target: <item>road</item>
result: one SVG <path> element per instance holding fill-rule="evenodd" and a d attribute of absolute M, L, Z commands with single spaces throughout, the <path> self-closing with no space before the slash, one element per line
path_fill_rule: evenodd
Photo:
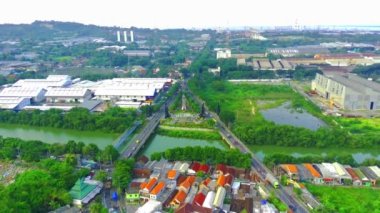
<path fill-rule="evenodd" d="M 257 171 L 261 179 L 265 180 L 268 174 L 270 174 L 274 176 L 270 170 L 258 159 L 254 156 L 252 152 L 230 131 L 220 119 L 217 114 L 209 110 L 205 104 L 206 115 L 214 118 L 216 122 L 216 125 L 220 132 L 234 147 L 238 149 L 243 153 L 247 153 L 251 154 L 252 158 L 252 165 L 253 169 Z M 300 213 L 305 213 L 309 212 L 306 206 L 301 202 L 295 199 L 280 185 L 278 189 L 275 190 L 276 195 L 290 208 L 295 212 Z M 191 91 L 187 89 L 187 83 L 183 83 L 183 88 L 190 92 L 190 93 L 198 103 L 198 104 L 202 105 L 203 101 L 201 101 L 198 97 L 191 93 Z M 271 186 L 267 185 L 267 188 L 271 188 Z"/>
<path fill-rule="evenodd" d="M 160 121 L 165 115 L 165 105 L 166 103 L 169 107 L 172 102 L 173 102 L 175 98 L 174 97 L 179 94 L 177 93 L 171 97 L 167 100 L 165 102 L 157 112 L 153 113 L 154 114 L 150 117 L 148 122 L 138 134 L 132 138 L 132 139 L 127 145 L 127 147 L 122 154 L 122 157 L 126 158 L 133 157 L 137 154 L 139 150 L 143 147 L 147 140 L 153 132 L 158 125 Z"/>

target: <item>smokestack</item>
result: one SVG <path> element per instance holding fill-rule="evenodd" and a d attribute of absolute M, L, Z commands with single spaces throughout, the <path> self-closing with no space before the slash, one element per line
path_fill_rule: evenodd
<path fill-rule="evenodd" d="M 134 42 L 134 35 L 133 31 L 130 31 L 130 36 L 131 42 Z"/>
<path fill-rule="evenodd" d="M 121 38 L 120 31 L 117 31 L 117 42 L 121 42 Z"/>
<path fill-rule="evenodd" d="M 127 31 L 122 32 L 124 33 L 124 42 L 127 43 L 128 42 Z"/>

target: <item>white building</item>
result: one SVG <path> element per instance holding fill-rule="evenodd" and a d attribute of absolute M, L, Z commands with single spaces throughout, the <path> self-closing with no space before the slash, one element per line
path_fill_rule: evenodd
<path fill-rule="evenodd" d="M 31 88 L 25 87 L 6 87 L 8 88 L 4 88 L 0 93 L 0 98 L 30 98 L 32 102 L 37 102 L 37 103 L 42 101 L 45 99 L 45 95 L 46 91 L 45 89 L 35 87 Z"/>
<path fill-rule="evenodd" d="M 231 50 L 227 48 L 220 48 L 216 49 L 216 58 L 218 59 L 222 59 L 231 58 Z"/>
<path fill-rule="evenodd" d="M 102 100 L 123 101 L 138 101 L 142 102 L 146 101 L 151 100 L 153 99 L 156 93 L 156 92 L 155 88 L 141 89 L 130 89 L 128 90 L 124 88 L 100 88 L 95 90 L 95 98 Z"/>
<path fill-rule="evenodd" d="M 317 73 L 315 80 L 312 81 L 312 89 L 316 91 L 319 95 L 330 101 L 333 104 L 343 109 L 354 110 L 380 110 L 380 84 L 360 77 L 354 74 L 342 74 L 334 73 L 336 74 L 322 75 Z"/>
<path fill-rule="evenodd" d="M 150 200 L 147 202 L 142 206 L 137 209 L 136 213 L 147 213 L 160 212 L 158 211 L 162 210 L 162 203 L 158 201 L 152 200 Z"/>
<path fill-rule="evenodd" d="M 86 100 L 92 99 L 91 98 L 92 94 L 90 90 L 89 89 L 81 88 L 49 88 L 45 95 L 47 104 L 48 103 L 82 103 Z"/>
<path fill-rule="evenodd" d="M 31 87 L 29 88 L 36 87 L 40 88 L 57 87 L 64 87 L 69 86 L 72 82 L 71 77 L 67 75 L 50 75 L 45 79 L 26 79 L 18 80 L 15 84 L 14 82 L 13 87 Z"/>
<path fill-rule="evenodd" d="M 0 109 L 1 109 L 20 110 L 26 106 L 30 105 L 30 98 L 14 97 L 0 97 Z"/>

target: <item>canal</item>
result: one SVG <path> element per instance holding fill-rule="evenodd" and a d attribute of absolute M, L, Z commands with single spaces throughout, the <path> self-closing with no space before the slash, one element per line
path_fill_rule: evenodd
<path fill-rule="evenodd" d="M 197 139 L 179 138 L 165 136 L 159 135 L 153 135 L 147 142 L 146 147 L 143 148 L 140 153 L 145 156 L 150 157 L 151 154 L 155 152 L 162 152 L 168 149 L 179 147 L 196 146 L 206 147 L 207 146 L 215 147 L 221 149 L 228 149 L 228 146 L 222 141 L 217 141 L 201 140 Z"/>
<path fill-rule="evenodd" d="M 117 138 L 119 134 L 113 134 L 103 133 L 95 131 L 79 131 L 75 130 L 61 129 L 45 127 L 35 127 L 19 125 L 7 124 L 0 124 L 0 135 L 4 137 L 9 137 L 20 138 L 24 140 L 38 140 L 47 143 L 67 143 L 70 139 L 77 142 L 81 141 L 86 144 L 93 143 L 102 149 L 106 146 L 112 144 Z"/>

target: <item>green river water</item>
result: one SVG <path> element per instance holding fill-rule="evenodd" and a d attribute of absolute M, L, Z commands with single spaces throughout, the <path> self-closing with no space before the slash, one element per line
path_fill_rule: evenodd
<path fill-rule="evenodd" d="M 93 143 L 97 145 L 102 149 L 106 146 L 112 144 L 118 136 L 118 134 L 111 134 L 99 132 L 85 131 L 79 131 L 73 130 L 52 128 L 46 127 L 35 127 L 18 125 L 4 124 L 0 124 L 0 135 L 4 137 L 11 137 L 20 138 L 24 140 L 39 140 L 46 143 L 65 143 L 71 140 L 77 141 L 77 142 L 81 141 L 86 144 Z"/>

